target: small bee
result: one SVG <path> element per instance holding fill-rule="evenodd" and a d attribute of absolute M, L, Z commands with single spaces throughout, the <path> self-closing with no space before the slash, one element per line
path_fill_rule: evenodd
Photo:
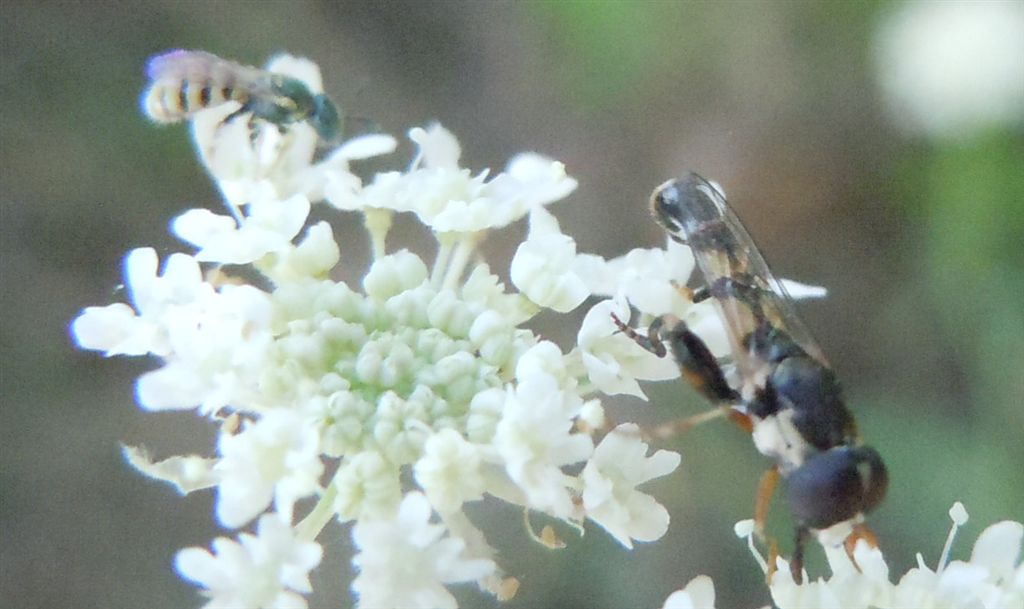
<path fill-rule="evenodd" d="M 877 451 L 862 444 L 835 375 L 820 348 L 795 313 L 795 308 L 782 283 L 773 275 L 753 241 L 718 189 L 694 172 L 658 187 L 651 197 L 651 214 L 673 239 L 691 247 L 704 284 L 693 291 L 694 301 L 713 298 L 730 340 L 731 359 L 717 361 L 703 341 L 674 315 L 655 319 L 644 337 L 612 315 L 619 329 L 649 351 L 663 358 L 670 350 L 685 379 L 729 417 L 749 431 L 758 450 L 776 462 L 761 480 L 754 514 L 760 532 L 767 517 L 769 501 L 780 476 L 786 480 L 788 502 L 797 522 L 795 550 L 790 564 L 794 581 L 801 582 L 805 544 L 813 532 L 823 544 L 835 545 L 845 540 L 850 553 L 857 538 L 874 539 L 861 523 L 867 513 L 882 501 L 888 485 L 887 471 Z M 697 414 L 676 427 L 683 428 L 712 418 Z"/>
<path fill-rule="evenodd" d="M 242 105 L 225 118 L 226 123 L 246 113 L 251 113 L 250 125 L 257 119 L 276 125 L 282 132 L 287 124 L 305 121 L 315 130 L 321 140 L 327 144 L 336 142 L 341 136 L 341 119 L 336 105 L 323 94 L 313 94 L 305 84 L 297 79 L 251 66 L 242 65 L 203 51 L 175 50 L 150 58 L 147 67 L 147 73 L 150 83 L 141 100 L 144 111 L 153 120 L 160 123 L 174 123 L 189 119 L 202 110 L 217 107 L 232 100 Z"/>

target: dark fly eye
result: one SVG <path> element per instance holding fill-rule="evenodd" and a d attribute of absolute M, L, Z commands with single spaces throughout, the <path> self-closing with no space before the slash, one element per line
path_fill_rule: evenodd
<path fill-rule="evenodd" d="M 701 223 L 715 220 L 718 216 L 717 208 L 707 191 L 712 188 L 704 179 L 694 173 L 690 173 L 680 179 L 669 181 L 657 189 L 652 196 L 651 208 L 656 220 L 666 229 L 674 233 L 682 231 L 693 233 Z"/>
<path fill-rule="evenodd" d="M 787 480 L 787 496 L 792 511 L 801 524 L 817 529 L 823 529 L 870 510 L 878 504 L 884 496 L 888 481 L 886 469 L 877 452 L 869 447 L 837 447 L 811 456 L 799 467 L 790 474 Z"/>

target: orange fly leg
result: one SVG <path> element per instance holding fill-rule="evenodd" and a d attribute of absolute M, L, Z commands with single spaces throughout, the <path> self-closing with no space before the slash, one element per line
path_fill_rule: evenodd
<path fill-rule="evenodd" d="M 778 545 L 774 537 L 767 540 L 768 557 L 767 561 L 766 584 L 770 586 L 773 577 L 778 570 L 777 561 L 779 556 Z"/>
<path fill-rule="evenodd" d="M 755 535 L 767 546 L 768 554 L 768 569 L 766 575 L 766 583 L 770 585 L 772 578 L 777 570 L 777 559 L 779 554 L 777 541 L 772 537 L 766 535 L 765 530 L 766 521 L 768 516 L 771 500 L 781 476 L 777 466 L 774 466 L 764 472 L 759 482 L 755 503 Z"/>
<path fill-rule="evenodd" d="M 753 434 L 753 422 L 750 416 L 734 408 L 729 408 L 726 416 L 734 423 L 738 425 L 744 431 L 749 434 Z"/>
<path fill-rule="evenodd" d="M 683 433 L 690 429 L 706 422 L 725 417 L 731 418 L 731 413 L 733 409 L 727 406 L 720 406 L 704 412 L 688 417 L 676 420 L 660 425 L 649 430 L 648 435 L 653 438 L 658 439 L 667 439 Z"/>
<path fill-rule="evenodd" d="M 805 526 L 798 526 L 796 530 L 796 538 L 792 558 L 790 562 L 790 567 L 791 575 L 795 583 L 799 585 L 803 583 L 803 571 L 804 555 L 807 543 L 810 538 L 810 529 Z"/>
<path fill-rule="evenodd" d="M 780 473 L 777 466 L 774 466 L 764 472 L 759 483 L 755 503 L 755 531 L 759 539 L 766 541 L 765 531 L 765 527 L 770 507 L 772 497 L 780 479 Z"/>
<path fill-rule="evenodd" d="M 854 553 L 857 542 L 862 539 L 872 548 L 878 548 L 877 536 L 863 523 L 854 525 L 853 530 L 843 543 L 848 557 L 857 570 L 861 570 L 855 558 Z"/>

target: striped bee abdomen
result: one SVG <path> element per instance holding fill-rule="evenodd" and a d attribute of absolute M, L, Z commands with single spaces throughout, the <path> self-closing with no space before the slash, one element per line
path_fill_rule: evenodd
<path fill-rule="evenodd" d="M 152 120 L 162 123 L 175 123 L 191 117 L 196 113 L 202 110 L 216 107 L 229 101 L 236 101 L 245 105 L 249 98 L 249 93 L 246 89 L 234 86 L 230 83 L 217 83 L 210 79 L 194 80 L 172 79 L 162 79 L 153 82 L 144 95 L 143 104 L 144 111 Z"/>

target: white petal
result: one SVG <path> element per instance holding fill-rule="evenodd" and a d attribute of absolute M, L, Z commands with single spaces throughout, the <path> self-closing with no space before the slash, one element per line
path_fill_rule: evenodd
<path fill-rule="evenodd" d="M 328 156 L 324 163 L 330 164 L 342 160 L 359 160 L 391 153 L 397 148 L 397 141 L 394 137 L 384 134 L 369 134 L 347 140 Z"/>
<path fill-rule="evenodd" d="M 178 216 L 172 223 L 172 230 L 181 239 L 201 248 L 206 244 L 224 234 L 237 228 L 237 222 L 229 216 L 215 214 L 208 209 L 192 209 Z"/>
<path fill-rule="evenodd" d="M 105 307 L 88 307 L 72 322 L 71 331 L 80 349 L 107 351 L 109 355 L 123 354 L 128 355 L 142 355 L 150 351 L 144 343 L 136 343 L 132 346 L 125 346 L 135 334 L 138 320 L 133 309 L 124 303 L 116 303 Z"/>
<path fill-rule="evenodd" d="M 990 570 L 995 578 L 1009 582 L 1021 556 L 1021 544 L 1024 537 L 1024 525 L 1018 522 L 1006 520 L 989 526 L 980 534 L 974 546 L 970 560 L 971 564 L 983 566 Z"/>
<path fill-rule="evenodd" d="M 823 298 L 827 296 L 827 289 L 823 287 L 806 284 L 784 278 L 779 280 L 787 294 L 794 299 L 813 298 Z"/>
<path fill-rule="evenodd" d="M 181 494 L 185 495 L 193 491 L 211 487 L 216 485 L 218 479 L 211 469 L 217 460 L 200 457 L 196 455 L 171 457 L 158 462 L 153 461 L 145 448 L 123 445 L 122 454 L 126 461 L 140 472 L 150 477 L 170 483 L 176 487 Z"/>
<path fill-rule="evenodd" d="M 168 364 L 162 368 L 142 375 L 136 382 L 136 399 L 143 408 L 151 411 L 191 409 L 202 403 L 208 392 L 207 386 L 190 370 L 180 365 Z"/>
<path fill-rule="evenodd" d="M 459 159 L 461 155 L 461 150 L 458 142 L 452 133 L 437 123 L 433 123 L 426 128 L 414 128 L 409 131 L 408 138 L 419 146 L 423 164 L 427 168 L 457 168 Z"/>
<path fill-rule="evenodd" d="M 700 575 L 691 580 L 684 589 L 674 592 L 665 602 L 662 609 L 714 609 L 715 597 L 714 585 L 710 577 L 704 575 Z"/>

